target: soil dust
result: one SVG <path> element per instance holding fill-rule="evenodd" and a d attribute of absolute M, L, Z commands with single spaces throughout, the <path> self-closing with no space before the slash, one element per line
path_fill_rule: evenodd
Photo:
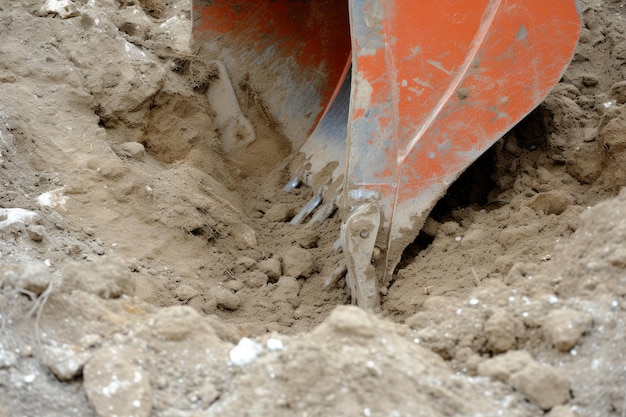
<path fill-rule="evenodd" d="M 418 239 L 408 247 L 383 300 L 383 312 L 377 317 L 351 306 L 344 280 L 325 286 L 343 256 L 332 248 L 341 227 L 338 215 L 315 227 L 287 223 L 312 195 L 306 185 L 289 193 L 282 191 L 288 179 L 289 149 L 263 103 L 262 96 L 241 83 L 233 85 L 242 111 L 255 125 L 258 141 L 238 155 L 225 155 L 206 92 L 215 76 L 208 59 L 190 50 L 191 6 L 188 0 L 0 0 L 0 416 L 521 416 L 626 416 L 626 207 L 626 77 L 626 6 L 619 0 L 580 0 L 584 25 L 571 67 L 547 99 L 464 173 L 434 209 Z"/>

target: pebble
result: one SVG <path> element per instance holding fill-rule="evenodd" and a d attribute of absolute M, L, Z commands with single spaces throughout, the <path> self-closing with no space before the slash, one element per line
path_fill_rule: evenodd
<path fill-rule="evenodd" d="M 26 345 L 21 346 L 19 353 L 20 357 L 25 358 L 31 357 L 33 354 L 33 349 L 31 345 L 26 344 Z"/>
<path fill-rule="evenodd" d="M 64 19 L 79 16 L 80 14 L 78 9 L 71 0 L 47 0 L 42 6 L 39 11 L 39 16 L 53 15 L 57 15 Z"/>
<path fill-rule="evenodd" d="M 136 142 L 126 142 L 120 145 L 121 154 L 126 157 L 141 161 L 144 159 L 145 154 L 145 150 L 144 146 L 140 143 Z"/>
<path fill-rule="evenodd" d="M 582 84 L 586 87 L 591 87 L 595 86 L 599 84 L 599 79 L 597 75 L 588 73 L 587 74 L 583 74 L 581 78 Z"/>
<path fill-rule="evenodd" d="M 553 310 L 548 313 L 542 326 L 544 335 L 546 339 L 562 352 L 567 352 L 579 343 L 584 334 L 591 328 L 592 323 L 592 319 L 588 314 L 574 310 L 564 309 Z"/>
<path fill-rule="evenodd" d="M 284 346 L 283 342 L 279 339 L 275 338 L 270 338 L 266 341 L 266 345 L 269 351 L 280 351 L 284 350 Z"/>
<path fill-rule="evenodd" d="M 498 381 L 507 382 L 512 374 L 518 372 L 534 361 L 528 352 L 524 351 L 509 351 L 507 353 L 490 358 L 478 363 L 477 370 L 478 375 L 485 376 Z"/>
<path fill-rule="evenodd" d="M 86 334 L 80 338 L 80 342 L 82 347 L 84 348 L 88 348 L 93 347 L 98 345 L 102 342 L 102 338 L 103 337 L 98 334 Z"/>
<path fill-rule="evenodd" d="M 626 103 L 626 81 L 620 81 L 612 85 L 611 90 L 611 94 L 616 100 L 618 104 L 622 104 Z"/>
<path fill-rule="evenodd" d="M 212 294 L 216 301 L 218 307 L 228 310 L 235 310 L 241 306 L 241 300 L 239 296 L 230 290 L 222 287 L 217 286 L 212 290 Z"/>
<path fill-rule="evenodd" d="M 257 271 L 251 271 L 241 274 L 240 278 L 244 282 L 247 287 L 252 288 L 260 288 L 266 285 L 269 281 L 269 277 L 264 273 L 260 271 L 256 270 Z"/>
<path fill-rule="evenodd" d="M 244 286 L 244 284 L 240 281 L 236 279 L 232 279 L 223 283 L 224 288 L 226 288 L 232 291 L 236 292 L 241 290 Z"/>
<path fill-rule="evenodd" d="M 510 379 L 510 382 L 513 387 L 545 411 L 549 410 L 556 406 L 566 403 L 570 398 L 570 384 L 568 379 L 558 370 L 550 366 L 540 364 L 533 362 L 520 371 L 513 374 Z"/>
<path fill-rule="evenodd" d="M 373 322 L 370 316 L 363 310 L 354 306 L 337 306 L 331 313 L 326 322 L 327 325 L 334 330 L 334 332 L 342 336 L 357 336 L 370 338 L 376 336 L 376 330 Z M 322 328 L 324 326 L 319 326 L 318 329 Z"/>
<path fill-rule="evenodd" d="M 26 265 L 22 273 L 18 279 L 18 285 L 19 287 L 39 295 L 45 291 L 53 280 L 53 277 L 48 266 L 43 261 Z"/>
<path fill-rule="evenodd" d="M 315 269 L 315 261 L 312 253 L 305 249 L 293 246 L 287 250 L 283 256 L 283 274 L 297 278 L 301 277 L 306 278 L 310 277 Z"/>
<path fill-rule="evenodd" d="M 574 198 L 567 192 L 560 190 L 553 190 L 551 191 L 539 193 L 532 198 L 529 204 L 530 208 L 537 212 L 549 215 L 551 214 L 560 215 L 571 205 L 575 202 Z"/>
<path fill-rule="evenodd" d="M 177 299 L 183 301 L 187 301 L 193 298 L 198 295 L 199 295 L 199 292 L 189 284 L 183 283 L 176 288 L 175 293 Z"/>
<path fill-rule="evenodd" d="M 42 242 L 45 236 L 45 229 L 43 226 L 37 225 L 29 225 L 26 229 L 28 235 L 30 239 L 34 242 Z"/>
<path fill-rule="evenodd" d="M 90 402 L 100 417 L 148 417 L 152 409 L 152 393 L 148 375 L 138 366 L 134 365 L 130 359 L 116 347 L 102 348 L 94 354 L 84 367 L 84 379 L 83 386 Z"/>
<path fill-rule="evenodd" d="M 276 258 L 270 258 L 262 260 L 258 264 L 259 270 L 263 272 L 268 276 L 270 281 L 274 283 L 281 277 L 282 273 L 282 266 L 280 260 Z"/>
<path fill-rule="evenodd" d="M 205 382 L 202 387 L 198 390 L 197 395 L 202 402 L 205 408 L 214 402 L 219 398 L 220 394 L 215 385 L 210 382 Z"/>
<path fill-rule="evenodd" d="M 485 323 L 484 328 L 484 333 L 487 339 L 487 344 L 493 353 L 502 353 L 514 348 L 517 344 L 517 340 L 523 338 L 525 330 L 523 322 L 504 311 L 498 311 L 491 316 Z"/>
<path fill-rule="evenodd" d="M 319 235 L 317 231 L 313 229 L 308 228 L 304 228 L 297 231 L 294 236 L 294 240 L 301 248 L 309 249 L 317 247 L 319 239 Z"/>
<path fill-rule="evenodd" d="M 176 341 L 184 339 L 193 332 L 195 323 L 201 320 L 199 313 L 191 307 L 187 306 L 172 306 L 165 308 L 159 309 L 156 314 L 152 327 L 153 332 L 159 337 L 163 339 Z"/>
<path fill-rule="evenodd" d="M 82 262 L 72 262 L 66 265 L 62 273 L 62 279 L 61 290 L 64 292 L 70 292 L 75 290 L 79 290 L 94 294 L 106 299 L 119 297 L 123 294 L 134 296 L 135 288 L 135 282 L 132 277 L 130 270 L 121 257 L 110 255 L 104 255 L 96 261 L 88 263 Z"/>
<path fill-rule="evenodd" d="M 256 342 L 248 338 L 244 337 L 239 342 L 236 346 L 232 348 L 229 354 L 229 359 L 231 364 L 238 366 L 243 366 L 252 363 L 262 351 L 263 347 Z"/>
<path fill-rule="evenodd" d="M 300 289 L 300 285 L 295 277 L 287 276 L 280 277 L 275 286 L 273 298 L 283 300 L 295 307 L 298 302 L 298 297 Z"/>
<path fill-rule="evenodd" d="M 80 375 L 86 362 L 90 359 L 90 353 L 74 346 L 63 345 L 61 346 L 48 346 L 45 350 L 44 363 L 59 380 L 64 381 L 70 381 Z"/>

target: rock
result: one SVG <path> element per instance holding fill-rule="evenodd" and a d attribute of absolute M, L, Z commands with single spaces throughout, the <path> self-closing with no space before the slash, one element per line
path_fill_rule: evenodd
<path fill-rule="evenodd" d="M 140 161 L 144 159 L 145 154 L 145 150 L 144 146 L 140 143 L 136 142 L 126 142 L 120 145 L 120 152 L 118 155 L 134 159 Z"/>
<path fill-rule="evenodd" d="M 592 142 L 596 140 L 598 135 L 598 129 L 594 127 L 588 127 L 583 130 L 584 133 L 583 138 L 584 143 L 585 142 Z"/>
<path fill-rule="evenodd" d="M 309 249 L 317 247 L 319 239 L 319 235 L 317 230 L 307 227 L 296 231 L 294 237 L 294 242 L 298 244 L 301 248 Z"/>
<path fill-rule="evenodd" d="M 542 327 L 545 338 L 562 352 L 566 352 L 576 346 L 584 334 L 591 328 L 592 320 L 588 314 L 574 310 L 564 309 L 550 311 L 546 317 Z"/>
<path fill-rule="evenodd" d="M 451 236 L 459 233 L 461 228 L 460 229 L 460 225 L 456 222 L 452 221 L 449 221 L 442 224 L 441 225 L 439 229 L 442 233 L 448 236 Z"/>
<path fill-rule="evenodd" d="M 618 116 L 612 119 L 601 128 L 598 135 L 598 139 L 600 140 L 602 145 L 608 154 L 613 154 L 623 152 L 626 150 L 626 138 L 623 136 L 626 131 L 626 114 L 620 113 Z"/>
<path fill-rule="evenodd" d="M 477 354 L 475 354 L 465 360 L 465 366 L 470 374 L 473 375 L 477 375 L 478 373 L 478 368 L 483 361 L 484 363 L 484 358 Z"/>
<path fill-rule="evenodd" d="M 535 362 L 528 352 L 524 351 L 510 351 L 506 353 L 485 360 L 478 364 L 477 369 L 477 374 L 481 376 L 485 376 L 497 381 L 506 382 L 508 381 L 511 375 L 522 370 L 529 364 Z"/>
<path fill-rule="evenodd" d="M 93 355 L 84 368 L 84 381 L 83 386 L 90 402 L 100 417 L 148 417 L 152 409 L 152 394 L 148 376 L 139 366 L 134 365 L 119 348 L 111 347 L 101 349 Z"/>
<path fill-rule="evenodd" d="M 279 300 L 284 300 L 293 306 L 297 306 L 298 302 L 298 296 L 300 288 L 300 285 L 295 277 L 283 276 L 277 281 L 274 292 L 273 298 Z"/>
<path fill-rule="evenodd" d="M 596 74 L 592 74 L 586 73 L 587 74 L 582 74 L 581 79 L 582 85 L 586 87 L 591 87 L 595 86 L 599 84 L 599 79 L 597 75 Z"/>
<path fill-rule="evenodd" d="M 238 366 L 243 366 L 252 363 L 258 356 L 263 350 L 263 347 L 259 344 L 251 339 L 245 337 L 240 340 L 238 344 L 232 348 L 229 354 L 229 359 L 231 364 Z"/>
<path fill-rule="evenodd" d="M 593 148 L 596 146 L 594 142 L 586 144 L 577 150 L 572 150 L 565 153 L 566 172 L 575 178 L 580 182 L 584 184 L 592 184 L 602 174 L 604 167 L 601 155 Z"/>
<path fill-rule="evenodd" d="M 574 204 L 574 198 L 567 192 L 560 190 L 551 190 L 551 191 L 539 193 L 532 198 L 529 204 L 530 208 L 537 212 L 545 214 L 554 214 L 559 215 L 563 213 L 570 205 Z"/>
<path fill-rule="evenodd" d="M 422 232 L 423 232 L 428 236 L 432 237 L 436 237 L 438 231 L 440 227 L 440 223 L 430 217 L 428 217 L 425 222 L 423 227 L 422 228 Z"/>
<path fill-rule="evenodd" d="M 42 262 L 35 263 L 26 265 L 22 273 L 19 277 L 17 283 L 18 287 L 25 289 L 39 295 L 44 292 L 53 281 L 53 277 L 48 266 Z"/>
<path fill-rule="evenodd" d="M 81 290 L 86 292 L 95 294 L 105 299 L 120 297 L 122 294 L 133 295 L 135 290 L 135 284 L 133 280 L 129 269 L 121 257 L 110 255 L 105 255 L 93 263 L 83 262 L 72 262 L 66 265 L 63 271 L 61 289 L 64 292 L 70 292 L 74 290 Z"/>
<path fill-rule="evenodd" d="M 269 279 L 267 275 L 263 272 L 257 270 L 255 271 L 251 271 L 241 274 L 240 278 L 247 287 L 252 288 L 260 288 L 268 284 Z"/>
<path fill-rule="evenodd" d="M 229 290 L 236 292 L 241 290 L 244 286 L 244 284 L 240 281 L 236 279 L 232 279 L 223 283 L 224 288 L 226 288 Z"/>
<path fill-rule="evenodd" d="M 180 300 L 183 301 L 187 301 L 200 294 L 199 293 L 199 292 L 189 284 L 183 283 L 176 288 L 175 293 L 176 297 Z"/>
<path fill-rule="evenodd" d="M 31 345 L 26 344 L 21 346 L 19 351 L 19 355 L 21 358 L 25 358 L 32 357 L 33 353 L 33 349 Z"/>
<path fill-rule="evenodd" d="M 102 342 L 102 336 L 98 334 L 86 334 L 80 338 L 80 343 L 83 348 L 88 348 L 96 346 L 101 344 Z"/>
<path fill-rule="evenodd" d="M 282 273 L 282 266 L 280 260 L 276 258 L 269 258 L 261 261 L 258 264 L 259 269 L 266 274 L 269 278 L 271 282 L 277 282 L 280 277 L 281 277 Z"/>
<path fill-rule="evenodd" d="M 615 98 L 618 105 L 619 104 L 625 104 L 626 102 L 626 81 L 620 81 L 612 85 L 611 90 L 611 96 Z"/>
<path fill-rule="evenodd" d="M 168 340 L 184 340 L 196 327 L 195 323 L 201 320 L 201 316 L 193 308 L 186 306 L 174 306 L 165 308 L 158 310 L 152 324 L 153 332 L 159 337 Z"/>
<path fill-rule="evenodd" d="M 35 212 L 19 208 L 0 208 L 0 229 L 5 228 L 13 224 L 28 224 L 35 219 L 39 216 Z"/>
<path fill-rule="evenodd" d="M 89 352 L 74 346 L 63 345 L 61 346 L 48 346 L 45 350 L 44 363 L 59 380 L 64 381 L 70 381 L 77 377 L 82 373 L 84 366 L 91 356 Z"/>
<path fill-rule="evenodd" d="M 524 324 L 518 319 L 503 311 L 498 311 L 491 316 L 485 323 L 484 328 L 484 333 L 487 339 L 487 344 L 493 353 L 502 353 L 507 351 L 516 347 L 518 339 L 524 338 L 525 329 Z"/>
<path fill-rule="evenodd" d="M 17 81 L 17 77 L 11 71 L 5 70 L 0 70 L 0 83 L 14 83 Z M 1 165 L 3 161 L 1 158 L 0 161 L 0 165 Z"/>
<path fill-rule="evenodd" d="M 220 394 L 214 384 L 210 382 L 205 382 L 202 387 L 198 390 L 197 395 L 202 402 L 205 408 L 214 402 L 219 398 Z"/>
<path fill-rule="evenodd" d="M 566 403 L 570 398 L 570 384 L 568 379 L 559 371 L 553 367 L 532 362 L 522 370 L 511 375 L 509 383 L 517 390 L 537 405 L 543 410 L 549 410 L 556 406 Z"/>
<path fill-rule="evenodd" d="M 26 229 L 28 235 L 30 239 L 34 242 L 42 242 L 45 236 L 45 229 L 43 226 L 37 225 L 29 225 Z"/>
<path fill-rule="evenodd" d="M 218 307 L 228 310 L 235 310 L 241 306 L 241 300 L 239 296 L 233 292 L 223 287 L 217 286 L 210 292 L 215 299 Z"/>
<path fill-rule="evenodd" d="M 71 0 L 46 0 L 46 1 L 39 11 L 39 16 L 53 15 L 57 15 L 64 19 L 67 18 L 79 16 L 80 12 Z"/>
<path fill-rule="evenodd" d="M 326 328 L 330 329 L 339 336 L 353 336 L 370 338 L 376 336 L 376 331 L 374 323 L 371 317 L 363 310 L 354 306 L 339 306 L 334 309 L 326 320 L 324 324 L 315 329 L 313 333 L 320 331 Z"/>
<path fill-rule="evenodd" d="M 312 253 L 305 249 L 293 246 L 288 249 L 283 256 L 283 273 L 288 276 L 308 278 L 315 270 L 315 261 Z"/>

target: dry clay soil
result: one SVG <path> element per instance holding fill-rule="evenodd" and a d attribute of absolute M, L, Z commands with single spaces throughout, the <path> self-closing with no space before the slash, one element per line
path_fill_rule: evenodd
<path fill-rule="evenodd" d="M 580 0 L 583 22 L 580 41 L 569 69 L 549 97 L 480 159 L 453 186 L 432 213 L 418 239 L 407 250 L 382 303 L 383 312 L 377 317 L 351 306 L 344 280 L 329 280 L 342 255 L 331 249 L 340 229 L 337 215 L 315 228 L 285 223 L 312 195 L 307 186 L 286 194 L 285 141 L 264 116 L 263 95 L 233 82 L 243 112 L 255 123 L 259 140 L 237 158 L 225 157 L 205 93 L 215 75 L 209 57 L 197 57 L 190 48 L 191 7 L 188 1 L 144 0 L 0 0 L 0 416 L 503 416 L 626 416 L 626 190 L 626 95 L 626 6 L 621 0 Z"/>

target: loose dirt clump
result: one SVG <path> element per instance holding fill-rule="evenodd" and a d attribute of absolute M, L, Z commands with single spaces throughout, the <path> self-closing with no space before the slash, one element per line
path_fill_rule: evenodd
<path fill-rule="evenodd" d="M 326 415 L 405 416 L 623 416 L 626 412 L 624 349 L 626 345 L 626 190 L 626 66 L 625 5 L 615 1 L 580 1 L 584 25 L 574 61 L 550 96 L 462 176 L 431 214 L 419 238 L 407 250 L 383 301 L 383 312 L 378 318 L 349 305 L 350 295 L 336 269 L 343 255 L 332 248 L 341 227 L 338 215 L 315 227 L 287 223 L 312 196 L 307 186 L 284 193 L 291 149 L 264 104 L 263 94 L 244 82 L 233 86 L 243 114 L 253 122 L 258 140 L 238 153 L 224 153 L 216 113 L 205 94 L 218 75 L 213 64 L 190 49 L 191 10 L 189 1 L 79 0 L 0 0 L 0 184 L 0 416 L 322 416 Z"/>

